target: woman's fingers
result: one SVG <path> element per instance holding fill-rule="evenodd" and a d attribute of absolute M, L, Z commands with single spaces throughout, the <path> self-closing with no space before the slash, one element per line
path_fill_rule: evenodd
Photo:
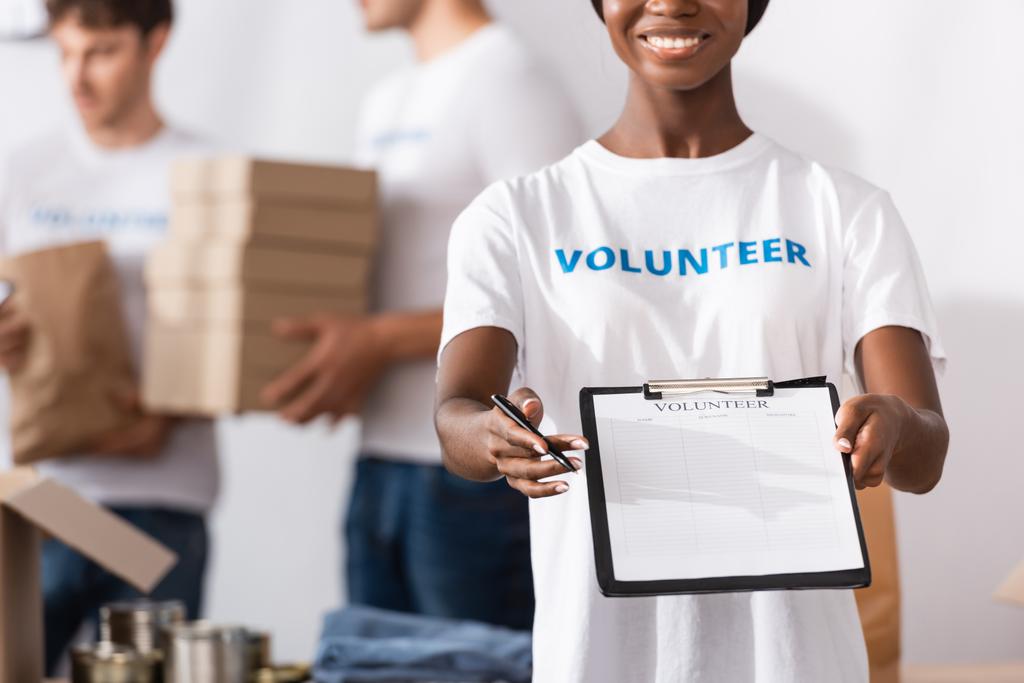
<path fill-rule="evenodd" d="M 884 468 L 879 468 L 871 467 L 860 482 L 860 488 L 867 488 L 876 487 L 882 484 L 884 480 L 885 471 Z"/>
<path fill-rule="evenodd" d="M 586 438 L 580 435 L 570 434 L 560 434 L 556 435 L 551 435 L 547 436 L 548 441 L 555 447 L 562 451 L 583 451 L 589 449 L 590 445 Z"/>
<path fill-rule="evenodd" d="M 489 445 L 489 451 L 493 457 L 498 458 L 536 459 L 548 453 L 548 448 L 544 440 L 511 423 L 506 433 L 493 436 Z M 565 452 L 582 451 L 588 449 L 589 445 L 585 438 L 578 435 L 554 435 L 546 438 L 556 450 Z M 583 461 L 579 461 L 578 470 L 581 466 Z"/>
<path fill-rule="evenodd" d="M 855 454 L 857 461 L 852 463 L 854 468 L 854 480 L 859 488 L 875 487 L 881 484 L 884 479 L 886 468 L 884 454 L 876 449 Z"/>
<path fill-rule="evenodd" d="M 497 423 L 492 430 L 492 443 L 490 444 L 492 453 L 496 455 L 508 455 L 517 454 L 524 458 L 533 455 L 543 455 L 548 451 L 543 439 L 520 427 L 496 408 L 492 410 Z"/>
<path fill-rule="evenodd" d="M 538 426 L 541 422 L 543 418 L 544 412 L 543 404 L 538 395 L 531 389 L 527 387 L 522 387 L 512 392 L 508 397 L 513 403 L 517 405 L 534 426 Z"/>
<path fill-rule="evenodd" d="M 852 453 L 856 444 L 858 433 L 871 413 L 856 399 L 851 399 L 841 406 L 836 415 L 837 428 L 834 437 L 834 444 L 841 453 Z"/>
<path fill-rule="evenodd" d="M 862 425 L 855 438 L 855 445 L 851 455 L 851 462 L 855 482 L 859 488 L 864 488 L 878 486 L 884 479 L 888 459 L 886 451 L 891 448 L 881 429 L 877 418 L 872 414 Z"/>
<path fill-rule="evenodd" d="M 569 487 L 568 482 L 558 480 L 544 483 L 508 476 L 505 478 L 510 486 L 531 498 L 544 498 L 559 495 L 568 491 Z"/>
<path fill-rule="evenodd" d="M 554 459 L 542 457 L 548 453 L 549 445 L 560 451 L 581 451 L 590 448 L 587 440 L 580 435 L 560 434 L 543 438 L 521 427 L 496 408 L 492 410 L 491 436 L 488 448 L 499 472 L 504 475 L 511 487 L 532 498 L 552 497 L 568 491 L 569 483 L 561 480 L 541 481 L 566 473 L 566 468 Z M 509 394 L 509 399 L 517 405 L 535 427 L 543 420 L 543 404 L 535 392 L 525 386 Z M 582 468 L 583 462 L 578 458 L 569 458 L 577 470 Z"/>
<path fill-rule="evenodd" d="M 538 481 L 567 473 L 565 467 L 555 460 L 549 459 L 510 457 L 498 458 L 497 469 L 501 474 L 517 478 Z M 582 467 L 582 461 L 577 458 L 569 459 L 578 469 Z"/>
<path fill-rule="evenodd" d="M 858 397 L 846 402 L 836 414 L 837 429 L 834 438 L 835 447 L 841 452 L 850 454 L 854 481 L 858 489 L 879 486 L 884 479 L 886 468 L 888 462 L 887 449 L 891 449 L 890 440 L 885 433 L 884 425 L 865 397 Z"/>
<path fill-rule="evenodd" d="M 884 480 L 885 468 L 877 468 L 873 467 L 854 479 L 857 490 L 879 486 Z"/>

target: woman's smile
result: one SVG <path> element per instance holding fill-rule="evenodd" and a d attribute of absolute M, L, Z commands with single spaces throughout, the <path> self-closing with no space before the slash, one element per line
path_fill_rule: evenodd
<path fill-rule="evenodd" d="M 671 61 L 690 59 L 701 51 L 712 38 L 710 33 L 694 29 L 668 28 L 646 30 L 639 34 L 638 38 L 643 47 L 662 60 Z"/>

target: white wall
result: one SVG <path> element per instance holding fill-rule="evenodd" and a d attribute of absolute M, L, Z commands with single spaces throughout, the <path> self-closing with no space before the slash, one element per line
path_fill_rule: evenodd
<path fill-rule="evenodd" d="M 989 596 L 996 583 L 1024 554 L 1024 510 L 1019 492 L 1024 472 L 1012 393 L 1024 377 L 1016 353 L 1024 336 L 1024 202 L 1024 132 L 1024 45 L 1018 39 L 1024 8 L 1018 0 L 987 0 L 966 4 L 949 0 L 777 0 L 739 58 L 737 78 L 742 110 L 755 127 L 818 159 L 844 166 L 891 190 L 911 228 L 930 280 L 951 361 L 941 387 L 954 437 L 945 480 L 927 497 L 900 496 L 898 506 L 905 595 L 906 658 L 916 663 L 1024 659 L 1024 611 L 993 603 Z M 330 160 L 346 158 L 357 103 L 374 79 L 410 58 L 400 36 L 364 37 L 352 2 L 321 0 L 286 3 L 269 0 L 179 0 L 181 19 L 158 82 L 159 101 L 173 119 L 213 136 L 267 154 Z M 225 489 L 213 521 L 217 544 L 209 584 L 210 616 L 273 628 L 279 657 L 310 658 L 321 612 L 340 602 L 338 519 L 348 487 L 355 428 L 295 430 L 266 417 L 249 417 L 223 425 Z M 594 133 L 611 122 L 621 102 L 625 74 L 607 47 L 587 1 L 520 0 L 491 4 L 558 68 Z M 51 50 L 43 44 L 0 45 L 0 150 L 68 114 Z"/>

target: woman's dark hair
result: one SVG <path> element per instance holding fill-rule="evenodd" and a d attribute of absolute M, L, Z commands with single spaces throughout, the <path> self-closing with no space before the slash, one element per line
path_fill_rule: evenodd
<path fill-rule="evenodd" d="M 69 14 L 73 14 L 82 25 L 91 28 L 108 28 L 126 25 L 137 26 L 143 35 L 148 35 L 152 29 L 162 24 L 170 24 L 173 19 L 173 9 L 172 0 L 46 0 L 46 6 L 51 24 L 55 23 Z"/>
<path fill-rule="evenodd" d="M 746 31 L 749 34 L 760 21 L 768 5 L 769 0 L 748 0 L 749 9 L 748 14 L 748 21 Z M 603 12 L 603 5 L 602 0 L 591 0 L 593 6 L 599 17 L 604 21 Z"/>

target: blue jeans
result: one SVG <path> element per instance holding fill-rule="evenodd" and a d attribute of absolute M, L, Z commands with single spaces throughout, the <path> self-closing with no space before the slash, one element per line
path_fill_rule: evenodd
<path fill-rule="evenodd" d="M 420 615 L 405 614 L 368 607 L 351 605 L 326 615 L 312 673 L 317 683 L 378 683 L 444 681 L 530 683 L 532 671 L 531 633 L 527 631 L 517 631 L 473 621 L 452 620 Z"/>
<path fill-rule="evenodd" d="M 348 594 L 350 603 L 433 616 L 475 620 L 522 630 L 531 629 L 534 601 L 530 554 L 528 500 L 501 480 L 490 483 L 469 482 L 449 473 L 440 465 L 422 465 L 364 457 L 359 460 L 346 524 Z"/>
<path fill-rule="evenodd" d="M 98 624 L 98 608 L 109 602 L 134 599 L 142 596 L 137 590 L 59 541 L 51 539 L 44 542 L 42 554 L 42 581 L 43 585 L 46 664 L 47 676 L 53 676 L 63 654 L 86 619 Z M 184 601 L 189 618 L 198 618 L 201 606 L 202 586 L 208 552 L 208 537 L 205 519 L 201 515 L 165 509 L 124 507 L 110 510 L 162 543 L 178 555 L 178 563 L 149 596 L 156 600 L 179 600 Z"/>

